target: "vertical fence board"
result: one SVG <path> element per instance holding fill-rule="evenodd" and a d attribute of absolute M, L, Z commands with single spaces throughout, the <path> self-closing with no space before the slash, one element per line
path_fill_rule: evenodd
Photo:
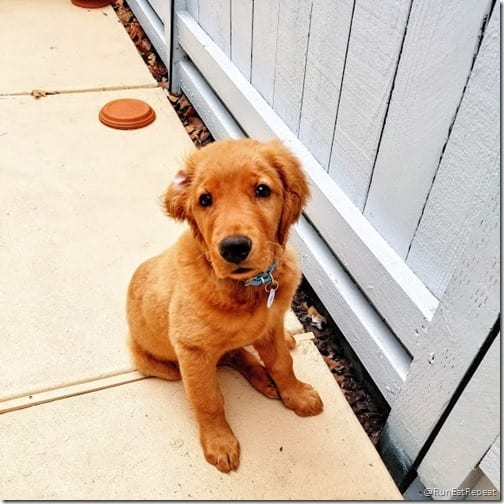
<path fill-rule="evenodd" d="M 479 39 L 482 22 L 489 9 L 489 1 L 467 2 L 463 0 L 425 0 L 413 3 L 403 50 L 369 192 L 364 214 L 401 257 L 405 258 L 433 180 L 446 141 L 469 74 Z"/>
<path fill-rule="evenodd" d="M 170 20 L 165 26 L 165 37 L 167 45 L 167 53 L 169 60 L 169 89 L 171 93 L 175 93 L 177 94 L 181 92 L 180 62 L 187 58 L 179 43 L 179 38 L 178 25 L 176 21 L 177 12 L 185 9 L 188 5 L 185 0 L 172 0 L 173 6 L 173 10 L 170 11 Z M 197 17 L 195 17 L 195 21 L 197 24 Z"/>
<path fill-rule="evenodd" d="M 314 0 L 307 58 L 305 79 L 299 135 L 300 139 L 324 168 L 328 169 L 339 97 L 352 14 L 354 0 L 344 0 L 335 3 L 331 0 Z"/>
<path fill-rule="evenodd" d="M 498 177 L 500 162 L 499 146 L 500 138 L 500 72 L 499 9 L 495 7 L 493 17 L 487 28 L 485 44 L 481 49 L 472 74 L 422 218 L 411 247 L 407 260 L 408 264 L 436 296 L 440 297 L 443 291 L 461 252 L 463 242 L 470 232 L 468 225 L 470 218 L 482 205 L 486 195 Z"/>
<path fill-rule="evenodd" d="M 278 24 L 278 20 L 280 0 L 260 0 L 254 2 L 254 12 L 252 42 L 252 70 L 251 81 L 253 85 L 266 101 L 269 105 L 273 104 L 275 70 Z"/>
<path fill-rule="evenodd" d="M 196 21 L 199 21 L 199 0 L 186 0 L 186 7 L 187 11 L 191 14 Z"/>
<path fill-rule="evenodd" d="M 230 37 L 231 15 L 231 7 L 230 0 L 199 0 L 198 21 L 201 26 L 223 52 L 230 58 L 231 35 Z"/>
<path fill-rule="evenodd" d="M 253 0 L 239 0 L 231 3 L 231 59 L 243 75 L 250 81 L 251 75 L 252 28 L 253 20 Z"/>
<path fill-rule="evenodd" d="M 339 108 L 329 169 L 329 173 L 357 207 L 363 210 L 384 119 L 406 25 L 410 2 L 403 0 L 386 0 L 378 2 L 374 0 L 358 0 L 355 5 Z"/>
<path fill-rule="evenodd" d="M 419 468 L 418 473 L 424 485 L 429 488 L 444 490 L 448 496 L 450 491 L 455 488 L 460 488 L 473 469 L 477 467 L 499 432 L 500 428 L 500 381 L 499 377 L 500 369 L 500 335 L 493 343 L 456 404 Z M 470 439 L 472 442 L 461 442 L 462 439 Z"/>
<path fill-rule="evenodd" d="M 312 0 L 281 0 L 280 5 L 276 60 L 273 108 L 293 132 L 297 135 L 299 130 L 299 123 L 303 89 L 305 67 L 311 15 Z"/>

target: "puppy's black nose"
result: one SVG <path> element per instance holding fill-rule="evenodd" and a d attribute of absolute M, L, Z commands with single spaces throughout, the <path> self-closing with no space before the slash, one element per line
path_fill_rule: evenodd
<path fill-rule="evenodd" d="M 252 247 L 252 241 L 248 237 L 240 235 L 231 236 L 224 239 L 218 244 L 219 252 L 225 260 L 231 263 L 238 264 L 247 258 Z"/>

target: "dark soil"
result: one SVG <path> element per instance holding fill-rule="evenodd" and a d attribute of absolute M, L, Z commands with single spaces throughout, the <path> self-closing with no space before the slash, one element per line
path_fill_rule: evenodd
<path fill-rule="evenodd" d="M 387 405 L 363 368 L 342 334 L 332 320 L 307 281 L 304 279 L 293 300 L 292 308 L 306 331 L 314 333 L 314 341 L 321 354 L 355 414 L 371 440 L 376 446 L 388 413 Z M 214 141 L 210 133 L 185 95 L 168 93 L 168 72 L 128 6 L 125 0 L 113 0 L 112 5 L 119 19 L 124 26 L 159 86 L 166 90 L 168 99 L 181 120 L 196 147 L 199 148 Z"/>

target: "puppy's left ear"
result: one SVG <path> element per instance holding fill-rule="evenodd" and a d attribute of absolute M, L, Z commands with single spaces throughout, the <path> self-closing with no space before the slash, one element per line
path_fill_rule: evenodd
<path fill-rule="evenodd" d="M 305 176 L 302 170 L 298 158 L 292 154 L 290 150 L 284 146 L 280 140 L 275 140 L 270 142 L 263 144 L 264 151 L 271 164 L 277 171 L 282 181 L 284 190 L 283 199 L 284 199 L 282 213 L 277 233 L 279 243 L 284 247 L 287 241 L 290 227 L 298 220 L 302 211 L 310 196 L 310 190 Z"/>
<path fill-rule="evenodd" d="M 191 180 L 188 174 L 183 170 L 179 170 L 172 181 L 164 196 L 164 206 L 167 214 L 178 220 L 185 220 L 188 218 L 187 203 L 189 188 Z"/>

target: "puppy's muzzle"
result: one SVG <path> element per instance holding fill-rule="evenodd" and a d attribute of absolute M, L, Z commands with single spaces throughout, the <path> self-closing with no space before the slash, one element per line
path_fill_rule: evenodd
<path fill-rule="evenodd" d="M 248 256 L 252 247 L 252 241 L 246 236 L 236 235 L 234 236 L 230 236 L 225 238 L 220 242 L 218 247 L 220 255 L 228 262 L 238 264 L 245 260 Z"/>

